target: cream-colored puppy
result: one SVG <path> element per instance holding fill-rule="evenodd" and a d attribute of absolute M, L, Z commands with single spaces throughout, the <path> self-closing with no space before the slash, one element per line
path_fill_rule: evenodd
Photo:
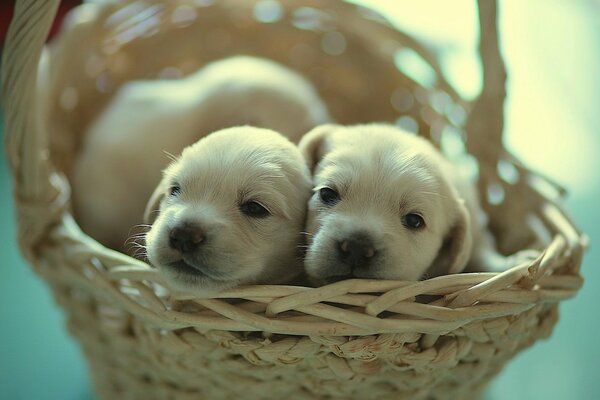
<path fill-rule="evenodd" d="M 314 193 L 309 202 L 307 225 L 309 246 L 305 262 L 306 273 L 319 284 L 351 277 L 385 279 L 417 280 L 423 277 L 463 271 L 469 262 L 483 263 L 495 270 L 506 266 L 507 260 L 495 252 L 490 235 L 485 231 L 474 186 L 426 140 L 389 125 L 372 124 L 348 127 L 326 125 L 313 129 L 300 141 L 300 148 L 313 171 Z"/>
<path fill-rule="evenodd" d="M 171 80 L 137 81 L 125 85 L 89 129 L 84 138 L 83 146 L 72 173 L 74 207 L 77 220 L 85 232 L 105 245 L 121 251 L 131 250 L 131 245 L 124 245 L 133 232 L 132 227 L 141 223 L 145 204 L 161 177 L 161 172 L 169 162 L 166 154 L 180 154 L 183 149 L 209 133 L 223 128 L 247 124 L 276 130 L 296 142 L 304 132 L 329 120 L 327 109 L 309 82 L 298 74 L 287 68 L 268 60 L 243 56 L 237 56 L 209 64 L 194 74 L 183 79 Z"/>
<path fill-rule="evenodd" d="M 208 293 L 244 284 L 263 283 L 276 284 L 292 280 L 302 272 L 300 245 L 305 220 L 306 204 L 311 193 L 310 174 L 297 147 L 284 137 L 273 131 L 250 127 L 235 127 L 213 133 L 184 150 L 180 157 L 166 169 L 162 180 L 152 196 L 145 213 L 147 221 L 154 223 L 146 236 L 147 254 L 151 264 L 159 268 L 174 286 Z"/>

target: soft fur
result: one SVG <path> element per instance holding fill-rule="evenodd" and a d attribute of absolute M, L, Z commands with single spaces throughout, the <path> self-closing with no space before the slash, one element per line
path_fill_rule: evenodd
<path fill-rule="evenodd" d="M 314 193 L 309 202 L 307 229 L 309 246 L 305 262 L 306 273 L 317 283 L 328 282 L 350 277 L 411 280 L 463 271 L 469 263 L 485 263 L 487 269 L 500 270 L 510 261 L 495 252 L 492 239 L 481 221 L 481 212 L 474 186 L 426 140 L 389 125 L 373 124 L 348 127 L 326 125 L 313 129 L 300 141 L 300 148 L 313 173 Z M 331 206 L 321 201 L 320 190 L 326 186 L 339 193 L 339 201 Z M 419 214 L 426 224 L 420 229 L 409 229 L 405 222 L 408 214 Z M 358 258 L 345 259 L 349 251 L 358 251 Z"/>
<path fill-rule="evenodd" d="M 174 286 L 209 293 L 243 284 L 260 283 L 274 284 L 289 281 L 302 272 L 300 245 L 308 199 L 311 193 L 310 174 L 296 146 L 274 131 L 249 127 L 236 127 L 216 132 L 185 149 L 180 157 L 165 170 L 162 181 L 155 191 L 146 209 L 145 218 L 152 226 L 146 237 L 147 253 L 151 264 L 159 268 Z M 188 252 L 179 251 L 170 244 L 170 236 L 175 228 L 191 225 L 202 231 L 203 239 L 198 248 Z M 248 202 L 257 202 L 269 210 L 269 215 L 258 218 L 245 215 L 241 208 Z M 171 194 L 174 185 L 180 188 L 179 193 Z"/>
<path fill-rule="evenodd" d="M 276 130 L 296 142 L 303 133 L 315 126 L 329 121 L 327 109 L 309 82 L 298 74 L 287 68 L 268 60 L 243 56 L 238 56 L 210 63 L 194 74 L 182 79 L 172 80 L 137 81 L 124 85 L 85 134 L 81 151 L 72 173 L 74 207 L 77 220 L 84 231 L 105 245 L 121 251 L 133 250 L 131 244 L 126 245 L 127 239 L 136 231 L 131 228 L 141 223 L 145 204 L 161 177 L 161 172 L 168 163 L 168 154 L 175 155 L 204 136 L 219 129 L 247 124 Z"/>

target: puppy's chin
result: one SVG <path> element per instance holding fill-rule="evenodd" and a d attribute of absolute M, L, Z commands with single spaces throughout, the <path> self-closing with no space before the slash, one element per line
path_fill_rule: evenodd
<path fill-rule="evenodd" d="M 313 286 L 320 286 L 348 279 L 372 279 L 403 280 L 416 281 L 421 277 L 408 271 L 403 272 L 402 268 L 387 266 L 383 265 L 375 267 L 351 267 L 344 263 L 328 257 L 321 258 L 313 253 L 309 251 L 305 262 L 305 267 L 308 278 L 310 282 Z"/>
<path fill-rule="evenodd" d="M 236 279 L 221 280 L 215 279 L 204 272 L 181 261 L 166 265 L 156 264 L 170 284 L 175 288 L 180 290 L 191 291 L 207 294 L 213 294 L 240 285 Z"/>
<path fill-rule="evenodd" d="M 308 249 L 304 263 L 306 272 L 311 284 L 318 286 L 343 280 L 356 278 L 363 279 L 381 279 L 386 277 L 380 276 L 381 270 L 381 266 L 377 265 L 369 267 L 359 266 L 354 267 L 339 260 L 336 256 L 334 251 L 333 240 L 321 239 L 318 235 Z"/>
<path fill-rule="evenodd" d="M 244 279 L 238 279 L 232 276 L 218 275 L 212 271 L 218 270 L 218 266 L 213 264 L 213 268 L 203 265 L 192 265 L 183 260 L 179 260 L 165 263 L 163 262 L 152 262 L 163 274 L 168 282 L 176 289 L 187 291 L 192 291 L 196 293 L 209 295 L 238 286 Z"/>
<path fill-rule="evenodd" d="M 353 268 L 346 264 L 338 261 L 331 257 L 325 257 L 321 258 L 313 252 L 308 251 L 305 263 L 305 267 L 308 278 L 311 284 L 315 286 L 319 286 L 336 282 L 348 279 L 386 279 L 379 275 L 376 270 L 369 270 L 363 267 L 357 267 Z"/>
<path fill-rule="evenodd" d="M 307 279 L 311 286 L 316 287 L 324 286 L 348 279 L 356 279 L 356 277 L 351 274 L 342 276 L 343 275 L 324 277 L 318 277 L 307 275 Z"/>

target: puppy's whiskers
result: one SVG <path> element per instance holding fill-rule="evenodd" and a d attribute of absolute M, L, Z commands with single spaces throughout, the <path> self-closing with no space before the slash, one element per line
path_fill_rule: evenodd
<path fill-rule="evenodd" d="M 147 248 L 145 245 L 137 243 L 132 244 L 129 249 L 132 253 L 133 257 L 146 259 L 147 257 Z"/>
<path fill-rule="evenodd" d="M 133 226 L 130 230 L 130 236 L 125 240 L 124 245 L 128 251 L 134 258 L 143 259 L 147 259 L 147 248 L 145 243 L 146 233 L 150 230 L 150 225 L 146 224 L 141 224 Z M 137 229 L 137 232 L 133 233 L 131 232 Z"/>
<path fill-rule="evenodd" d="M 169 152 L 165 150 L 163 150 L 163 152 L 167 157 L 167 158 L 173 162 L 177 162 L 178 158 L 178 157 Z"/>
<path fill-rule="evenodd" d="M 135 227 L 133 228 L 147 228 L 149 229 L 153 226 L 149 224 L 138 224 L 133 226 Z"/>

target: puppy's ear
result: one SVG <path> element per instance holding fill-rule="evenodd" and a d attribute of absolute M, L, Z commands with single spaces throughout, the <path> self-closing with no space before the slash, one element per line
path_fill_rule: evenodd
<path fill-rule="evenodd" d="M 143 219 L 145 224 L 152 224 L 156 218 L 159 210 L 160 204 L 162 200 L 166 194 L 168 187 L 168 180 L 164 177 L 157 186 L 151 196 L 146 206 L 144 213 Z"/>
<path fill-rule="evenodd" d="M 448 270 L 448 274 L 460 273 L 465 269 L 470 257 L 473 244 L 472 241 L 470 215 L 463 199 L 459 199 L 459 203 L 458 216 L 454 226 L 451 231 L 448 239 L 450 242 L 448 256 L 450 262 Z"/>
<path fill-rule="evenodd" d="M 331 133 L 340 128 L 340 125 L 330 124 L 325 124 L 314 128 L 303 136 L 298 145 L 299 148 L 303 156 L 306 161 L 310 171 L 314 172 L 316 166 L 328 151 L 330 146 L 327 140 Z"/>
<path fill-rule="evenodd" d="M 453 225 L 446 237 L 439 254 L 430 268 L 427 275 L 432 276 L 459 273 L 464 270 L 469 260 L 472 248 L 471 223 L 469 213 L 465 204 L 464 200 L 460 199 L 458 202 L 458 212 Z"/>

